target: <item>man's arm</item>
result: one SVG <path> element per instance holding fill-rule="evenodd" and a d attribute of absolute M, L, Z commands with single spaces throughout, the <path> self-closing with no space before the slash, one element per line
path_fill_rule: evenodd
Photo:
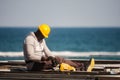
<path fill-rule="evenodd" d="M 25 40 L 24 45 L 24 49 L 23 47 L 24 51 L 24 54 L 26 58 L 26 60 L 37 61 L 37 62 L 41 60 L 42 54 L 40 55 L 41 54 L 38 55 L 35 53 L 34 42 L 33 38 L 29 37 L 28 36 Z"/>
<path fill-rule="evenodd" d="M 49 57 L 50 56 L 55 57 L 49 49 L 46 44 L 45 40 L 43 40 L 44 51 L 46 56 Z"/>
<path fill-rule="evenodd" d="M 42 56 L 43 55 L 40 56 L 39 54 L 39 56 L 35 54 L 33 45 L 29 44 L 25 44 L 25 52 L 26 50 L 25 55 L 27 56 L 28 60 L 36 61 L 40 61 Z"/>

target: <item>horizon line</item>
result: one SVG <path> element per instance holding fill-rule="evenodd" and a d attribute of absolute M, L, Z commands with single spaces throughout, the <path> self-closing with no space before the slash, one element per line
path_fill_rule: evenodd
<path fill-rule="evenodd" d="M 120 28 L 120 26 L 49 26 L 52 28 Z M 0 26 L 0 28 L 34 28 L 38 26 L 36 26 Z"/>

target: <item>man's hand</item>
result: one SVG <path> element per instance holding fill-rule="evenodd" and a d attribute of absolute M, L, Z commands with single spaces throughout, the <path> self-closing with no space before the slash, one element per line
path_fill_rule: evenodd
<path fill-rule="evenodd" d="M 49 60 L 53 60 L 55 58 L 51 56 L 50 56 L 46 59 Z"/>
<path fill-rule="evenodd" d="M 57 60 L 55 60 L 57 59 L 51 56 L 50 57 L 49 55 L 48 60 L 51 60 L 52 62 L 52 66 L 54 67 L 58 65 L 56 64 L 59 64 Z"/>

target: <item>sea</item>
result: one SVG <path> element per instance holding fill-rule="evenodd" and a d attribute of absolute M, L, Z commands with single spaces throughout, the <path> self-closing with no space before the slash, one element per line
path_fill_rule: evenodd
<path fill-rule="evenodd" d="M 55 27 L 51 27 L 51 32 L 49 36 L 49 38 L 45 39 L 48 47 L 54 55 L 63 57 L 67 59 L 87 59 L 94 58 L 97 60 L 120 60 L 120 29 L 119 27 L 113 28 L 115 27 L 96 27 L 98 28 L 92 27 L 88 28 L 80 27 L 81 28 L 76 27 L 72 26 L 74 27 L 65 28 L 67 27 L 59 27 L 61 28 Z M 35 32 L 37 29 L 37 27 L 0 27 L 0 61 L 17 60 L 24 60 L 23 49 L 23 43 L 26 36 L 31 32 Z"/>

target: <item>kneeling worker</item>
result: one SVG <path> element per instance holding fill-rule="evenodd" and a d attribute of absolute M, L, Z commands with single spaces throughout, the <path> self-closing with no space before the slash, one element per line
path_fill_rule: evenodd
<path fill-rule="evenodd" d="M 67 60 L 61 57 L 55 56 L 54 56 L 47 46 L 45 41 L 44 38 L 48 38 L 51 29 L 50 29 L 49 25 L 45 24 L 40 24 L 42 25 L 39 25 L 37 30 L 36 32 L 32 32 L 25 38 L 23 47 L 25 60 L 26 64 L 28 70 L 33 71 L 39 71 L 47 69 L 53 69 L 54 66 L 55 68 L 58 64 L 61 65 L 59 69 L 62 71 L 64 71 L 65 68 L 61 66 L 64 65 L 66 68 L 68 64 L 70 68 L 71 67 L 72 67 L 71 69 L 75 68 L 73 69 L 75 69 L 74 72 L 75 70 L 86 71 L 91 72 L 93 68 L 95 63 L 94 64 L 94 59 L 92 58 L 88 64 L 81 63 L 70 61 L 72 60 Z"/>

